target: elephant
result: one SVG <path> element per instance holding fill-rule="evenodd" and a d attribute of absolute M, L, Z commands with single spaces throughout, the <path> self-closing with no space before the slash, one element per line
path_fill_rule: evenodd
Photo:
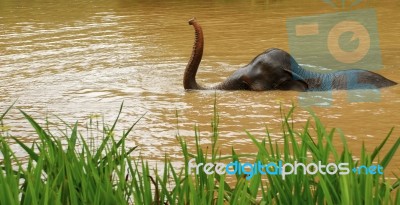
<path fill-rule="evenodd" d="M 202 29 L 196 19 L 192 18 L 188 23 L 193 26 L 195 33 L 195 40 L 191 56 L 184 73 L 183 84 L 185 90 L 203 90 L 207 89 L 220 90 L 247 90 L 256 91 L 279 90 L 308 91 L 348 90 L 355 89 L 376 89 L 396 85 L 397 83 L 386 78 L 376 73 L 370 71 L 359 69 L 342 70 L 329 73 L 318 73 L 307 70 L 301 67 L 291 55 L 283 50 L 276 48 L 271 48 L 255 57 L 249 64 L 237 70 L 224 81 L 217 85 L 212 87 L 203 87 L 196 82 L 196 74 L 202 58 L 204 45 L 204 38 Z"/>

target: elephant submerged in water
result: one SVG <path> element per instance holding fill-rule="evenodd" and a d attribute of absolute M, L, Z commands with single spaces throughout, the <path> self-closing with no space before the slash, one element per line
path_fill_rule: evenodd
<path fill-rule="evenodd" d="M 255 57 L 249 64 L 237 70 L 223 82 L 213 87 L 203 87 L 196 82 L 196 74 L 202 58 L 204 43 L 204 38 L 202 28 L 194 17 L 193 19 L 189 20 L 189 24 L 193 26 L 195 31 L 195 40 L 191 56 L 184 73 L 183 85 L 185 89 L 204 89 L 227 90 L 251 90 L 255 91 L 276 90 L 314 91 L 340 90 L 361 89 L 375 89 L 398 84 L 376 73 L 370 71 L 358 69 L 345 70 L 328 73 L 320 73 L 312 72 L 302 68 L 294 59 L 291 55 L 281 49 L 273 48 L 269 49 Z"/>

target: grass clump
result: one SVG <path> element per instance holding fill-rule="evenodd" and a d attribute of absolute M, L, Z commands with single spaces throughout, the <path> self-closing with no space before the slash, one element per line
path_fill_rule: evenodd
<path fill-rule="evenodd" d="M 370 166 L 377 163 L 383 167 L 387 166 L 396 152 L 400 144 L 399 137 L 385 155 L 381 150 L 391 135 L 391 131 L 373 152 L 369 153 L 361 145 L 361 155 L 356 161 L 348 148 L 344 135 L 339 133 L 343 144 L 339 153 L 333 145 L 334 129 L 329 131 L 321 123 L 316 116 L 312 115 L 313 123 L 309 120 L 301 131 L 296 131 L 291 122 L 293 108 L 283 117 L 282 124 L 283 146 L 273 142 L 268 132 L 265 138 L 260 141 L 249 133 L 246 133 L 258 150 L 251 158 L 255 164 L 282 163 L 326 164 L 333 163 L 348 163 L 349 174 L 323 174 L 319 172 L 312 174 L 301 174 L 306 168 L 299 168 L 299 174 L 287 174 L 284 178 L 279 174 L 257 174 L 244 170 L 242 174 L 237 173 L 232 176 L 217 173 L 216 164 L 224 162 L 234 162 L 243 163 L 249 160 L 233 151 L 229 156 L 219 157 L 218 141 L 219 135 L 218 127 L 219 119 L 215 105 L 210 150 L 204 150 L 201 145 L 200 135 L 196 127 L 194 149 L 189 149 L 187 141 L 181 136 L 176 137 L 182 148 L 184 168 L 175 168 L 166 156 L 163 165 L 163 173 L 151 168 L 146 160 L 134 158 L 130 156 L 136 147 L 129 148 L 125 147 L 125 141 L 136 122 L 118 138 L 114 134 L 118 118 L 111 127 L 104 125 L 102 129 L 103 138 L 99 146 L 95 149 L 87 143 L 87 137 L 80 135 L 77 122 L 57 137 L 40 125 L 25 112 L 20 111 L 36 132 L 38 140 L 30 145 L 17 138 L 0 132 L 0 204 L 228 204 L 400 204 L 399 179 L 388 179 L 382 174 L 353 173 L 352 169 L 361 165 Z M 189 164 L 211 163 L 211 175 L 201 171 L 197 173 Z M 27 160 L 19 159 L 9 144 L 18 144 L 28 155 Z M 272 172 L 278 171 L 276 166 L 263 169 Z M 0 122 L 9 110 L 9 109 L 0 116 Z M 334 166 L 326 170 L 333 173 Z M 193 154 L 190 150 L 195 150 Z"/>
<path fill-rule="evenodd" d="M 19 144 L 28 155 L 27 163 L 16 157 L 5 136 L 0 136 L 0 151 L 3 156 L 0 165 L 0 204 L 124 204 L 129 202 L 133 191 L 131 186 L 128 182 L 128 177 L 136 172 L 127 173 L 130 170 L 135 170 L 130 162 L 129 154 L 136 149 L 134 147 L 129 149 L 125 148 L 125 138 L 129 133 L 133 126 L 125 133 L 122 136 L 120 140 L 116 141 L 113 134 L 116 123 L 110 128 L 104 127 L 104 138 L 102 142 L 96 150 L 91 149 L 86 141 L 86 139 L 79 134 L 76 123 L 60 136 L 55 136 L 43 128 L 25 112 L 21 112 L 36 131 L 38 141 L 29 146 L 17 138 L 11 137 L 15 143 Z M 77 141 L 81 142 L 80 146 Z"/>

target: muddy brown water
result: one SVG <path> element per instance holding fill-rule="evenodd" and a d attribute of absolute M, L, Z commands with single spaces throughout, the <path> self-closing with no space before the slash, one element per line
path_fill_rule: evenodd
<path fill-rule="evenodd" d="M 190 56 L 194 37 L 193 30 L 186 21 L 195 15 L 203 27 L 205 38 L 205 51 L 198 75 L 198 81 L 202 84 L 211 85 L 221 81 L 233 71 L 246 64 L 259 53 L 271 47 L 277 47 L 289 51 L 289 40 L 285 22 L 289 18 L 369 8 L 375 9 L 379 35 L 379 42 L 383 64 L 377 72 L 392 80 L 400 82 L 400 36 L 400 4 L 396 1 L 366 1 L 354 6 L 349 3 L 335 7 L 320 1 L 301 2 L 293 1 L 132 1 L 125 0 L 107 1 L 60 1 L 56 3 L 41 1 L 14 1 L 6 0 L 0 2 L 0 110 L 4 110 L 16 100 L 15 108 L 22 109 L 43 123 L 46 117 L 53 121 L 60 122 L 53 116 L 57 116 L 70 123 L 79 120 L 83 125 L 92 115 L 104 116 L 104 120 L 111 124 L 117 115 L 120 104 L 125 103 L 118 130 L 124 130 L 145 113 L 129 137 L 128 146 L 140 145 L 138 152 L 148 159 L 158 161 L 166 154 L 172 157 L 181 158 L 180 150 L 175 137 L 178 132 L 193 144 L 194 124 L 198 125 L 205 145 L 210 142 L 209 138 L 215 95 L 220 116 L 220 147 L 223 154 L 228 154 L 233 146 L 239 153 L 254 153 L 254 147 L 245 133 L 245 129 L 260 139 L 264 138 L 266 126 L 275 140 L 281 142 L 280 122 L 281 117 L 280 108 L 287 112 L 293 104 L 297 106 L 294 117 L 295 127 L 300 128 L 311 115 L 306 111 L 311 108 L 329 129 L 335 127 L 340 128 L 345 134 L 348 144 L 355 155 L 359 154 L 362 141 L 370 152 L 380 143 L 393 126 L 395 129 L 383 153 L 396 141 L 400 134 L 400 85 L 380 90 L 378 99 L 366 102 L 350 102 L 348 95 L 358 95 L 345 91 L 334 91 L 329 98 L 320 93 L 320 98 L 327 98 L 328 105 L 306 107 L 301 105 L 301 99 L 307 99 L 307 95 L 296 92 L 200 91 L 184 92 L 182 84 L 182 74 Z M 33 130 L 17 109 L 13 109 L 3 122 L 11 129 L 8 133 L 30 142 L 34 140 Z M 385 171 L 399 174 L 400 156 L 398 151 L 391 165 Z M 341 144 L 338 137 L 335 142 L 339 148 Z"/>

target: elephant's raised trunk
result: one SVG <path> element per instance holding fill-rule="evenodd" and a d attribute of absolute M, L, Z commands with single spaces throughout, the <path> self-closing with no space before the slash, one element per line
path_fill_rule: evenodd
<path fill-rule="evenodd" d="M 195 18 L 191 18 L 193 19 L 189 20 L 189 25 L 193 25 L 195 32 L 195 39 L 193 47 L 192 54 L 188 63 L 186 67 L 183 80 L 183 84 L 185 89 L 204 89 L 204 88 L 198 85 L 196 81 L 196 74 L 202 58 L 204 43 L 204 39 L 202 29 L 200 25 L 197 22 Z"/>

